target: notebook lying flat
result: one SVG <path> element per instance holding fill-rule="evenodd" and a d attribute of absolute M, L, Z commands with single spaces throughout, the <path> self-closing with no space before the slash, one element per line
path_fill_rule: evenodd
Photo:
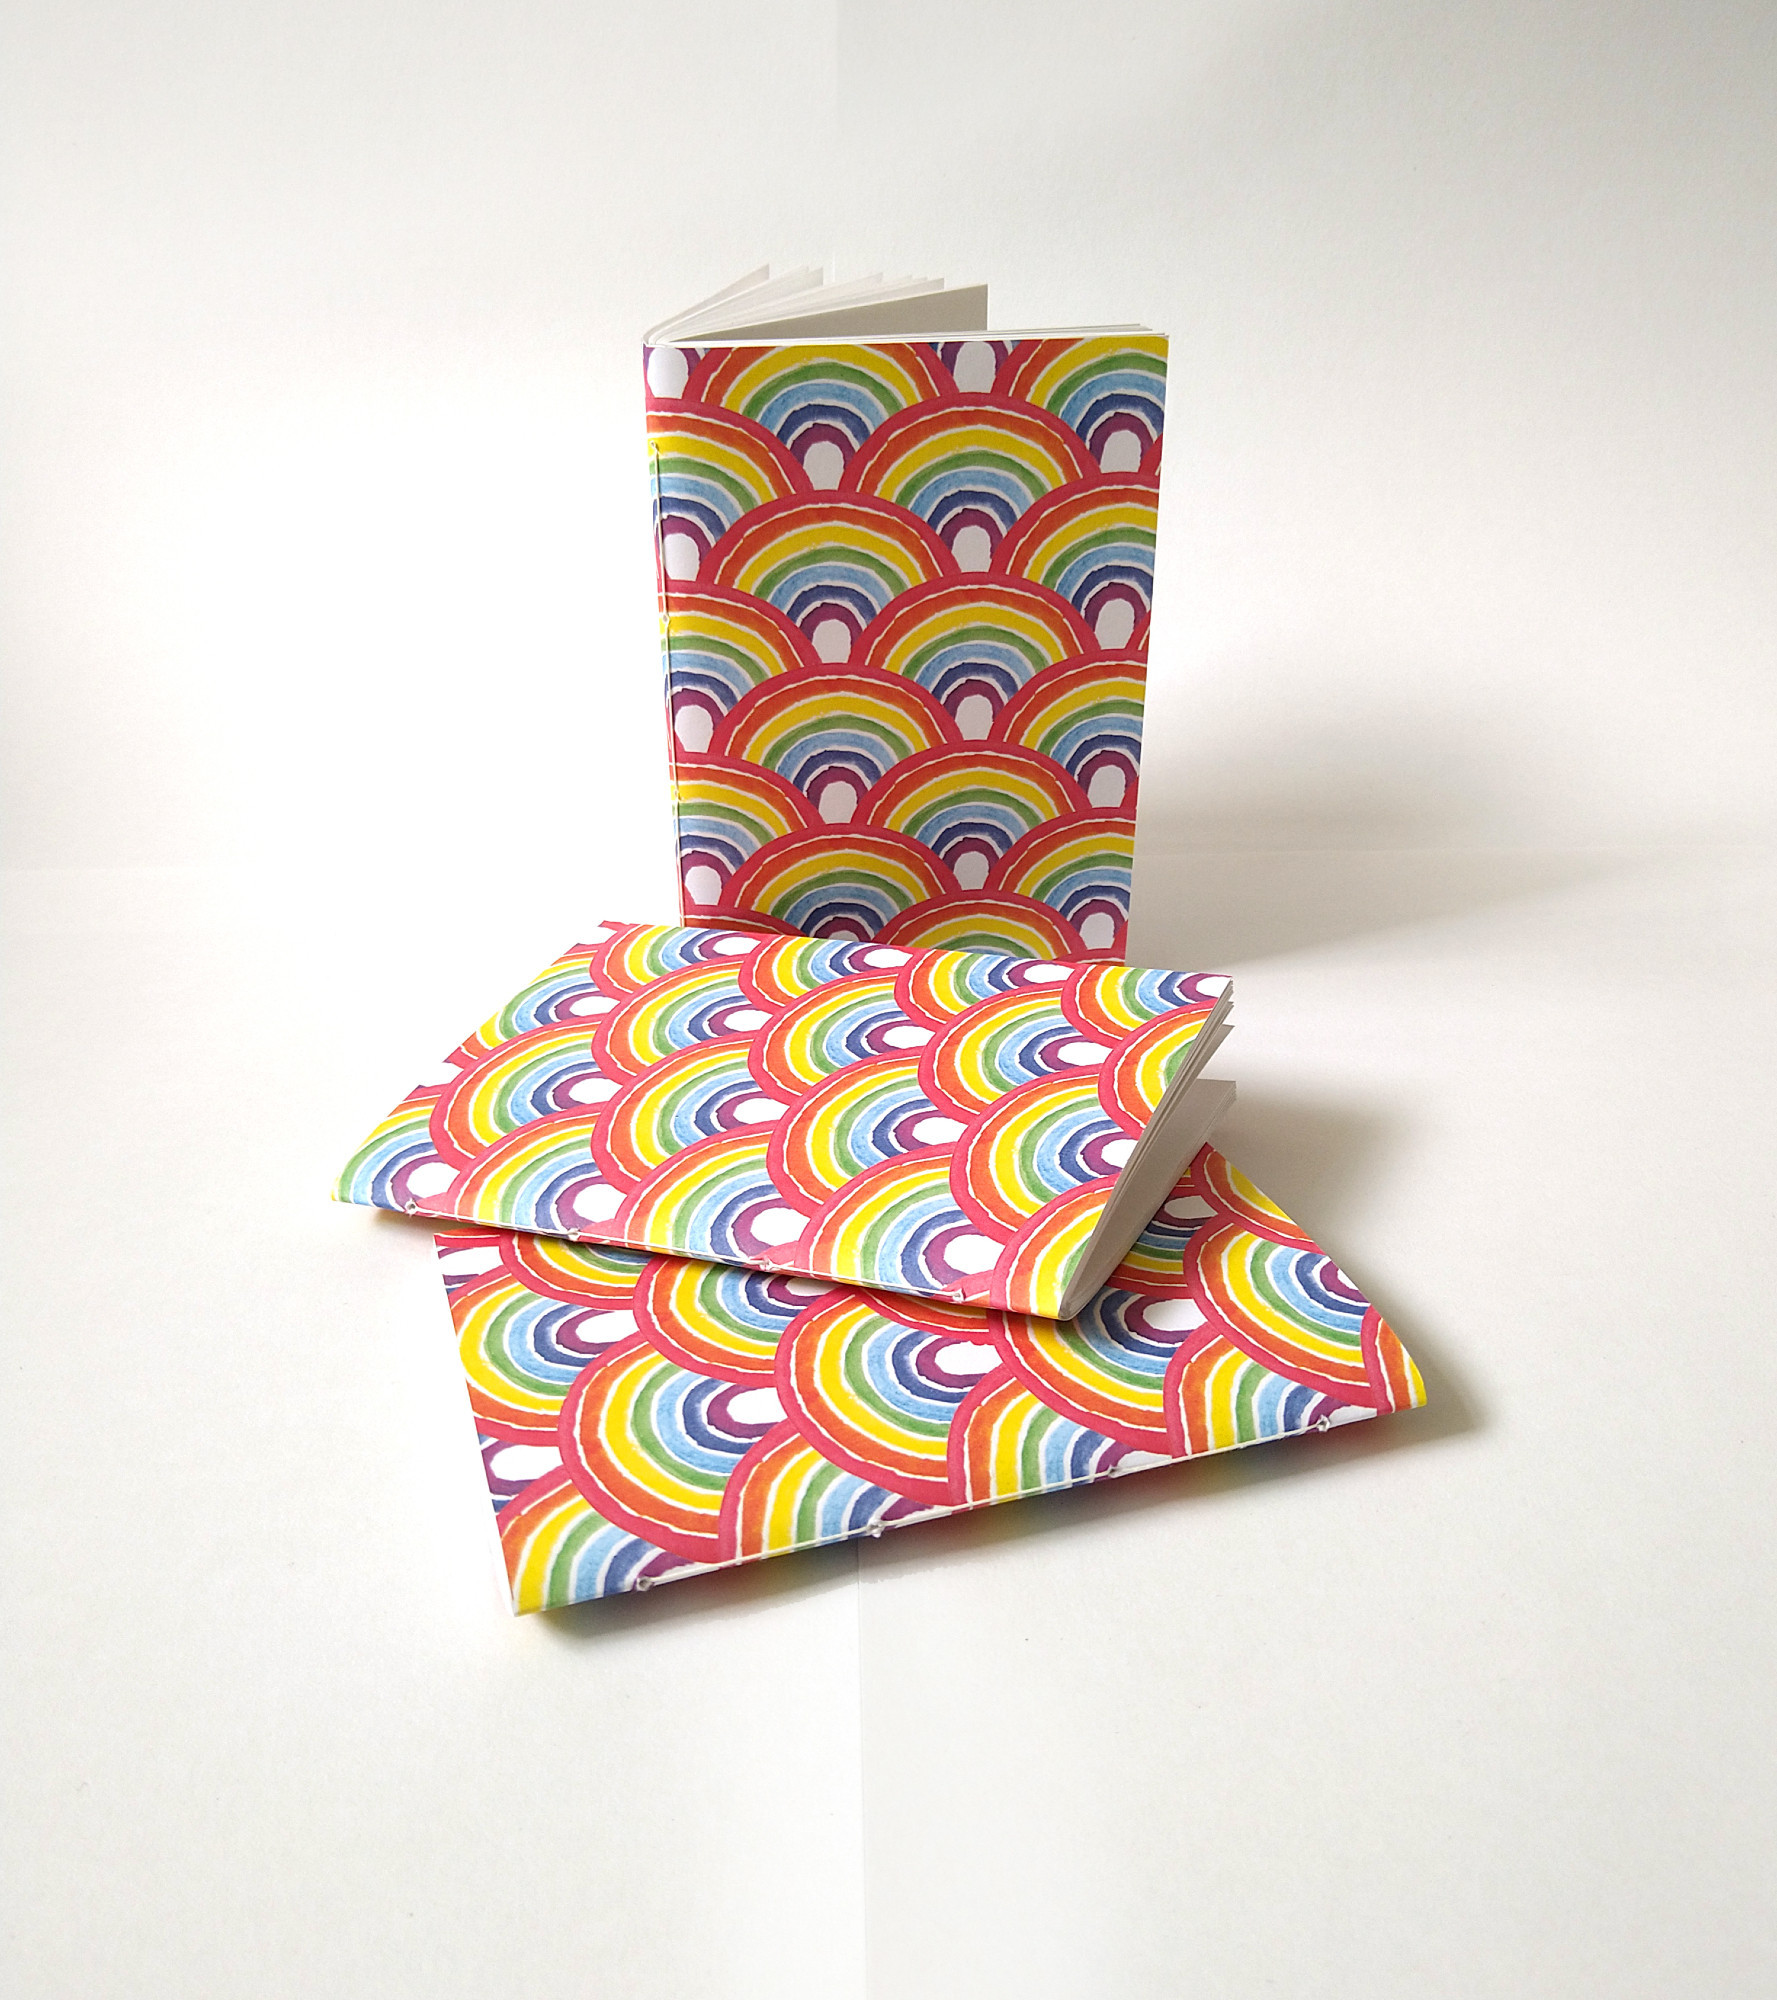
<path fill-rule="evenodd" d="M 920 946 L 984 947 L 1034 955 L 1120 957 L 1124 950 L 1153 577 L 1167 354 L 1165 337 L 1134 327 L 989 332 L 985 286 L 947 289 L 931 280 L 824 285 L 818 272 L 757 273 L 649 333 L 643 361 L 684 921 Z"/>
<path fill-rule="evenodd" d="M 1072 1324 L 836 1287 L 821 1282 L 506 1232 L 456 1227 L 436 1236 L 515 1610 L 550 1608 L 1167 1463 L 1418 1406 L 1426 1399 L 1418 1369 L 1386 1322 L 1324 1252 L 1219 1154 L 1205 1146 L 1111 1280 Z"/>
<path fill-rule="evenodd" d="M 1226 1027 L 1230 982 L 1219 976 L 677 927 L 612 923 L 556 961 L 462 1044 L 378 1126 L 340 1175 L 335 1197 L 403 1211 L 877 1287 L 934 1299 L 1070 1318 L 1102 1284 L 1232 1097 L 1232 1086 L 1197 1080 Z"/>

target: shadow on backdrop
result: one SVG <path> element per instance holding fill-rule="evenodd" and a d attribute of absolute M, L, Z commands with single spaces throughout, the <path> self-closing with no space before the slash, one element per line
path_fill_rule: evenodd
<path fill-rule="evenodd" d="M 1212 751 L 1144 758 L 1129 956 L 1134 963 L 1230 967 L 1394 930 L 1455 919 L 1497 906 L 1553 895 L 1641 864 L 1633 851 L 1592 848 L 1555 849 L 1482 844 L 1511 818 L 1497 794 L 1505 770 L 1521 792 L 1527 780 L 1485 717 L 1423 706 L 1369 712 L 1348 698 L 1335 708 L 1287 722 L 1248 710 L 1257 742 L 1230 746 L 1224 738 Z"/>

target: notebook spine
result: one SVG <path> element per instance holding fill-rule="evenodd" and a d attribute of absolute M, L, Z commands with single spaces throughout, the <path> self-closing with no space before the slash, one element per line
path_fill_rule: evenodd
<path fill-rule="evenodd" d="M 656 577 L 663 702 L 665 714 L 669 782 L 667 807 L 672 819 L 671 835 L 676 853 L 678 842 L 681 783 L 678 740 L 674 730 L 673 691 L 672 623 L 664 540 L 663 482 L 658 442 L 649 430 L 646 445 L 649 481 L 650 513 Z M 687 921 L 682 880 L 675 866 L 681 921 Z M 643 347 L 644 384 L 647 378 L 648 349 Z"/>

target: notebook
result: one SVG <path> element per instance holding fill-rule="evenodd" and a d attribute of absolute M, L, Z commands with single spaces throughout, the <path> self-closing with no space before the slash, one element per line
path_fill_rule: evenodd
<path fill-rule="evenodd" d="M 1168 1463 L 1419 1406 L 1426 1396 L 1416 1364 L 1362 1292 L 1298 1226 L 1213 1148 L 1204 1147 L 1113 1277 L 1071 1325 L 618 1249 L 456 1226 L 436 1236 L 515 1611 L 555 1607 Z"/>
<path fill-rule="evenodd" d="M 673 925 L 601 924 L 511 999 L 380 1123 L 340 1175 L 335 1198 L 420 1214 L 698 1258 L 1066 1319 L 1101 1286 L 1233 1096 L 1233 1085 L 1198 1079 L 1228 1025 L 1229 982 L 1221 976 Z"/>
<path fill-rule="evenodd" d="M 946 289 L 936 281 L 823 285 L 818 272 L 758 273 L 649 333 L 643 354 L 683 921 L 912 946 L 984 947 L 1043 957 L 1120 957 L 1124 952 L 1152 592 L 1167 343 L 1142 327 L 988 332 L 986 286 Z"/>

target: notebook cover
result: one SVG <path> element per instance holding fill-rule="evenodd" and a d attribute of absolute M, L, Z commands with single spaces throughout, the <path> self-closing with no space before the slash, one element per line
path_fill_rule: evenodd
<path fill-rule="evenodd" d="M 1081 1263 L 1122 1166 L 1229 985 L 1220 976 L 678 927 L 603 924 L 514 997 L 378 1126 L 340 1175 L 335 1197 L 420 1214 L 807 1274 L 947 1300 L 1053 1314 Z"/>
<path fill-rule="evenodd" d="M 644 351 L 683 919 L 913 946 L 978 946 L 1054 958 L 1123 955 L 1151 606 L 1167 346 L 1159 335 L 661 347 Z"/>
<path fill-rule="evenodd" d="M 1205 1146 L 1112 1282 L 1070 1326 L 725 1267 L 506 1232 L 456 1228 L 436 1236 L 515 1610 L 550 1608 L 1167 1463 L 1422 1405 L 1426 1395 L 1418 1370 L 1387 1323 L 1320 1248 L 1213 1148 Z"/>

